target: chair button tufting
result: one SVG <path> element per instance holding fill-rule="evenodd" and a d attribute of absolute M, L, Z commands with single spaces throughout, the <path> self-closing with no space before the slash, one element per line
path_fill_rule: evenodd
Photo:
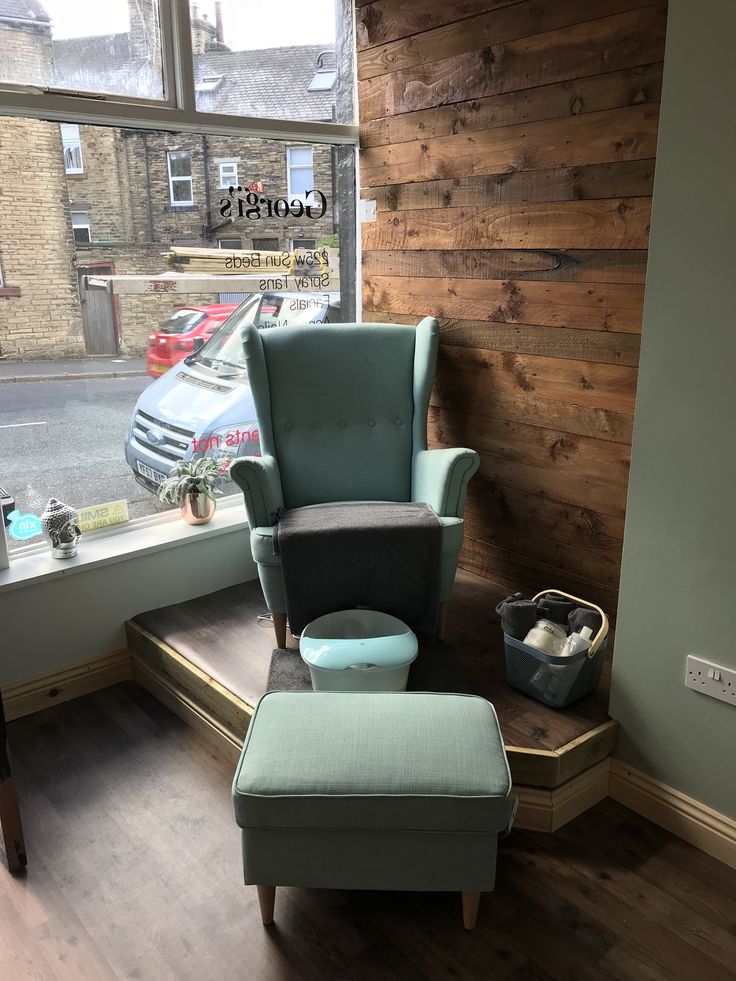
<path fill-rule="evenodd" d="M 318 421 L 314 420 L 311 423 L 311 428 L 314 429 L 318 429 L 319 425 Z"/>
<path fill-rule="evenodd" d="M 399 426 L 403 425 L 403 420 L 400 418 L 396 418 L 395 422 L 397 426 Z"/>
<path fill-rule="evenodd" d="M 347 424 L 345 420 L 341 420 L 339 423 L 340 428 L 346 428 Z"/>
<path fill-rule="evenodd" d="M 369 422 L 369 426 L 373 427 L 377 424 L 376 423 L 374 419 L 370 419 Z"/>

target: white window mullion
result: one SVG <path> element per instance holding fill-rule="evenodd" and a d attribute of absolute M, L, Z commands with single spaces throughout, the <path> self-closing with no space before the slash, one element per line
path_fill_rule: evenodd
<path fill-rule="evenodd" d="M 167 88 L 167 96 L 170 92 L 174 104 L 185 113 L 196 113 L 196 101 L 189 3 L 172 0 L 161 0 L 160 14 L 164 65 L 172 72 L 166 80 L 172 88 Z"/>

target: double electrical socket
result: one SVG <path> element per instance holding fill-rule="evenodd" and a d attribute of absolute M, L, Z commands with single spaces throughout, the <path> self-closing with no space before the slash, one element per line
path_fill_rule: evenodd
<path fill-rule="evenodd" d="M 685 683 L 687 687 L 713 697 L 736 705 L 736 669 L 724 667 L 693 655 L 687 655 Z"/>

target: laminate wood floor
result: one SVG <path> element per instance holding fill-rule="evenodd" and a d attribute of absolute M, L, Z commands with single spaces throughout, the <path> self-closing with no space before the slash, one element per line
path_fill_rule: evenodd
<path fill-rule="evenodd" d="M 612 641 L 609 646 L 598 690 L 563 711 L 549 708 L 507 685 L 502 633 L 495 607 L 509 592 L 509 588 L 459 569 L 450 610 L 447 640 L 472 691 L 489 699 L 495 706 L 507 745 L 536 749 L 555 750 L 607 721 Z M 272 625 L 256 618 L 267 609 L 258 580 L 227 588 L 198 598 L 150 611 L 134 618 L 137 623 L 251 705 L 265 692 L 270 657 L 275 644 Z M 297 643 L 289 636 L 291 647 Z"/>
<path fill-rule="evenodd" d="M 723 981 L 736 978 L 736 873 L 609 800 L 553 835 L 515 831 L 502 843 L 496 892 L 483 897 L 477 931 L 464 933 L 458 894 L 381 893 L 278 889 L 275 927 L 262 928 L 254 889 L 243 886 L 238 835 L 230 802 L 231 769 L 192 730 L 135 684 L 126 683 L 9 724 L 29 858 L 28 873 L 14 879 L 0 866 L 0 981 L 109 981 L 114 978 L 147 981 L 283 981 L 418 981 L 422 979 L 514 979 L 528 981 Z"/>

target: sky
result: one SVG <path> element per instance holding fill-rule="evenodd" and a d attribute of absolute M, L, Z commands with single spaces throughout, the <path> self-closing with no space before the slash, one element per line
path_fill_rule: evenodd
<path fill-rule="evenodd" d="M 232 50 L 239 50 L 305 44 L 332 44 L 334 40 L 334 0 L 234 0 L 222 0 L 222 5 L 225 42 Z M 127 32 L 129 28 L 128 0 L 41 0 L 53 21 L 53 38 L 63 38 Z M 209 20 L 214 23 L 214 0 L 198 0 L 199 16 L 207 14 Z"/>

